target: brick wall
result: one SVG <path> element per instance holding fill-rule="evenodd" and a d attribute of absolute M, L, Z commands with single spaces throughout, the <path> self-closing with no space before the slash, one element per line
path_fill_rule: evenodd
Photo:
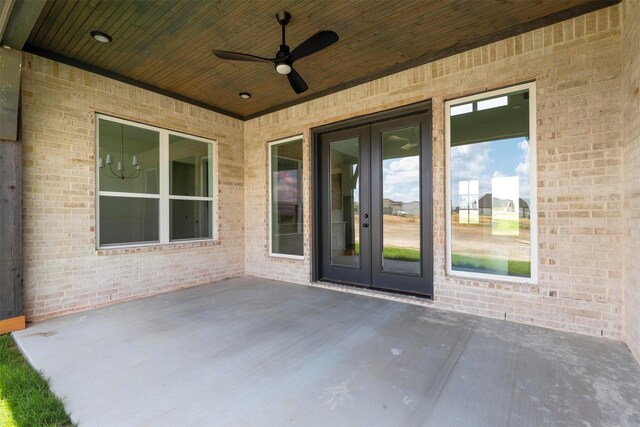
<path fill-rule="evenodd" d="M 622 80 L 620 7 L 615 6 L 421 66 L 245 122 L 245 269 L 248 274 L 303 283 L 309 283 L 311 266 L 310 199 L 310 128 L 324 124 L 429 99 L 433 101 L 433 160 L 435 288 L 435 305 L 443 308 L 617 339 L 623 339 L 623 262 L 620 252 L 623 231 L 622 200 L 622 108 L 620 97 Z M 445 276 L 444 116 L 444 100 L 533 80 L 537 83 L 537 126 L 539 246 L 539 280 L 536 286 L 482 280 L 465 280 Z M 305 260 L 286 260 L 268 257 L 267 141 L 297 134 L 304 134 L 305 202 Z"/>
<path fill-rule="evenodd" d="M 29 54 L 24 54 L 22 82 L 22 133 L 24 157 L 24 252 L 25 314 L 30 321 L 48 316 L 198 284 L 244 273 L 243 218 L 244 213 L 243 122 L 103 77 Z M 101 251 L 95 250 L 95 116 L 96 112 L 218 140 L 218 183 L 219 195 L 218 220 L 219 241 Z"/>
<path fill-rule="evenodd" d="M 310 281 L 311 259 L 310 188 L 310 128 L 427 99 L 433 102 L 435 305 L 444 308 L 618 339 L 624 338 L 623 298 L 625 290 L 629 345 L 638 355 L 640 295 L 638 277 L 639 184 L 638 167 L 638 52 L 638 1 L 629 2 L 421 66 L 243 123 L 227 117 L 74 68 L 28 54 L 24 56 L 22 88 L 24 161 L 25 312 L 30 320 L 193 285 L 244 273 L 302 283 Z M 539 279 L 535 286 L 493 281 L 459 279 L 445 275 L 444 100 L 532 80 L 537 84 L 538 155 Z M 95 111 L 218 140 L 219 175 L 218 242 L 184 244 L 104 251 L 95 249 Z M 281 259 L 268 256 L 267 141 L 299 134 L 304 135 L 305 201 L 305 260 Z M 623 146 L 621 90 L 625 91 L 626 123 Z M 624 261 L 619 247 L 625 242 L 627 288 L 623 281 Z M 620 10 L 628 11 L 623 40 Z M 622 49 L 628 60 L 623 78 Z"/>
<path fill-rule="evenodd" d="M 624 61 L 623 75 L 624 135 L 624 146 L 623 150 L 624 166 L 624 223 L 625 284 L 625 319 L 627 344 L 640 362 L 640 177 L 640 0 L 625 0 L 622 5 L 624 16 L 622 45 Z"/>

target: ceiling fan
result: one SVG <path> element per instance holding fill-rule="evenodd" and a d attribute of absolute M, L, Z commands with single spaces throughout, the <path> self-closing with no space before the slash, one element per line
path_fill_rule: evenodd
<path fill-rule="evenodd" d="M 276 71 L 280 74 L 287 75 L 290 84 L 294 91 L 298 94 L 302 93 L 308 89 L 308 85 L 300 75 L 293 67 L 294 62 L 305 57 L 321 50 L 337 42 L 339 38 L 335 32 L 327 30 L 321 31 L 308 38 L 294 49 L 291 52 L 289 47 L 285 42 L 285 26 L 291 21 L 291 15 L 285 11 L 280 11 L 275 15 L 282 28 L 282 42 L 275 58 L 267 58 L 243 53 L 215 50 L 212 52 L 218 57 L 222 59 L 241 61 L 260 62 L 271 62 L 275 64 Z"/>
<path fill-rule="evenodd" d="M 388 141 L 399 142 L 406 142 L 406 144 L 400 147 L 402 149 L 407 151 L 414 147 L 418 146 L 418 142 L 413 143 L 410 141 L 415 140 L 416 140 L 415 137 L 412 139 L 406 137 L 402 137 L 394 134 L 388 137 Z"/>

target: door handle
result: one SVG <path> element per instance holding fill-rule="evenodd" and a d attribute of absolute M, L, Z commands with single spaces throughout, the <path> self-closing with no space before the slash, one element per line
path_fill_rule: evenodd
<path fill-rule="evenodd" d="M 364 223 L 361 225 L 365 228 L 368 228 L 369 226 L 369 224 L 368 223 Z"/>

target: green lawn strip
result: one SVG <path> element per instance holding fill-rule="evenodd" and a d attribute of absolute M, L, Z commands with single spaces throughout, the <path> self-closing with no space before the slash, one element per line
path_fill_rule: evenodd
<path fill-rule="evenodd" d="M 399 248 L 393 247 L 384 247 L 383 252 L 384 258 L 388 260 L 411 261 L 420 261 L 420 251 L 412 249 Z"/>
<path fill-rule="evenodd" d="M 420 251 L 412 249 L 399 248 L 395 247 L 385 247 L 383 251 L 385 259 L 391 260 L 410 261 L 420 261 Z M 360 247 L 359 243 L 356 243 L 355 248 L 355 253 L 356 255 L 360 253 Z"/>
<path fill-rule="evenodd" d="M 69 426 L 73 425 L 61 402 L 49 389 L 47 381 L 36 371 L 30 367 L 16 346 L 10 335 L 0 335 L 0 427 L 34 427 Z"/>
<path fill-rule="evenodd" d="M 493 274 L 504 274 L 504 260 L 485 257 L 452 254 L 452 267 L 462 269 L 469 271 L 479 272 Z M 526 261 L 507 260 L 508 275 L 512 276 L 530 277 L 530 263 Z"/>
<path fill-rule="evenodd" d="M 453 267 L 469 271 L 493 274 L 504 274 L 504 260 L 495 258 L 452 254 L 452 263 Z M 418 250 L 392 247 L 384 247 L 384 258 L 389 260 L 410 261 L 420 261 L 420 253 Z M 511 276 L 530 277 L 530 263 L 526 261 L 508 260 L 507 263 L 508 274 Z M 359 254 L 359 244 L 356 244 L 356 254 Z"/>

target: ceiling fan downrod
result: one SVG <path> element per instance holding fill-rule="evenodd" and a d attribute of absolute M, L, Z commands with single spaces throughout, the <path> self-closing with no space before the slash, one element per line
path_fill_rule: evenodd
<path fill-rule="evenodd" d="M 282 30 L 282 43 L 278 52 L 276 55 L 275 67 L 277 72 L 280 74 L 285 75 L 289 74 L 292 70 L 291 61 L 287 61 L 290 52 L 289 48 L 286 44 L 285 40 L 286 26 L 291 20 L 291 15 L 286 11 L 280 10 L 276 15 L 276 17 L 281 26 Z"/>

